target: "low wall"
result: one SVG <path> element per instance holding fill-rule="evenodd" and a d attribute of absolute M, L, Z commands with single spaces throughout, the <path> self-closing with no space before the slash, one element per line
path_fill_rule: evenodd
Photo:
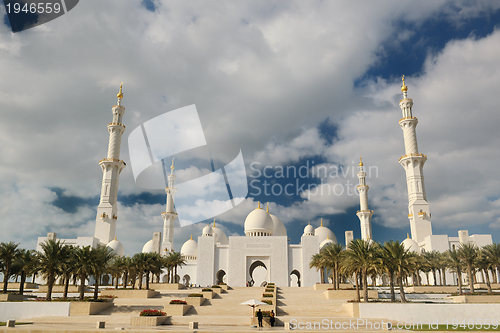
<path fill-rule="evenodd" d="M 8 289 L 11 290 L 19 290 L 20 288 L 20 283 L 16 282 L 9 282 L 8 285 Z M 39 285 L 39 284 L 28 282 L 27 281 L 24 285 L 24 289 L 38 289 Z"/>
<path fill-rule="evenodd" d="M 188 305 L 196 306 L 200 306 L 204 303 L 206 299 L 203 297 L 186 297 L 184 298 Z"/>
<path fill-rule="evenodd" d="M 155 297 L 160 294 L 159 292 L 152 290 L 124 290 L 116 289 L 118 290 L 110 289 L 108 290 L 102 290 L 101 293 L 102 296 L 113 296 L 119 298 L 151 298 Z"/>
<path fill-rule="evenodd" d="M 328 290 L 323 293 L 327 299 L 338 299 L 353 300 L 357 298 L 357 294 L 356 290 Z M 368 298 L 373 299 L 378 299 L 378 291 L 376 290 L 368 290 Z M 363 290 L 360 290 L 360 295 L 362 299 L 364 294 Z"/>
<path fill-rule="evenodd" d="M 175 304 L 167 304 L 169 305 L 164 305 L 164 310 L 168 316 L 184 316 L 185 313 L 192 307 L 191 305 Z"/>
<path fill-rule="evenodd" d="M 333 288 L 333 284 L 324 284 L 316 283 L 313 287 L 314 290 L 328 290 L 329 288 Z M 351 289 L 356 287 L 351 284 L 344 284 L 342 283 L 339 285 L 340 289 Z"/>
<path fill-rule="evenodd" d="M 20 301 L 28 299 L 26 298 L 28 297 L 24 295 L 14 294 L 0 294 L 0 301 Z"/>
<path fill-rule="evenodd" d="M 453 293 L 457 292 L 458 288 L 457 286 L 415 286 L 411 287 L 405 287 L 404 289 L 406 293 Z"/>
<path fill-rule="evenodd" d="M 54 293 L 63 293 L 64 291 L 64 286 L 56 285 L 54 285 L 52 291 Z M 68 293 L 79 293 L 80 291 L 80 286 L 69 286 L 68 289 Z M 46 293 L 48 291 L 48 287 L 45 285 L 41 286 L 40 287 L 39 285 L 38 292 L 42 293 Z M 87 292 L 94 291 L 85 286 L 85 292 Z"/>
<path fill-rule="evenodd" d="M 70 316 L 93 315 L 97 314 L 105 309 L 113 306 L 113 302 L 71 302 L 70 309 Z"/>
<path fill-rule="evenodd" d="M 353 308 L 352 310 L 355 314 L 358 313 L 359 318 L 372 319 L 380 318 L 407 323 L 419 323 L 426 324 L 438 322 L 442 324 L 452 324 L 454 320 L 460 323 L 465 320 L 466 324 L 470 320 L 474 321 L 481 320 L 483 324 L 487 319 L 491 325 L 493 319 L 498 320 L 498 313 L 500 313 L 500 304 L 433 304 L 411 303 L 378 303 L 351 303 Z"/>
<path fill-rule="evenodd" d="M 500 295 L 463 295 L 461 296 L 452 296 L 448 298 L 452 298 L 455 303 L 500 303 Z"/>
<path fill-rule="evenodd" d="M 175 283 L 150 283 L 149 285 L 150 289 L 159 290 L 176 290 L 185 289 L 185 286 L 181 284 Z"/>
<path fill-rule="evenodd" d="M 474 283 L 474 288 L 477 289 L 487 289 L 487 287 L 486 283 L 476 283 L 475 285 Z M 500 284 L 498 283 L 490 283 L 491 288 L 494 289 L 500 289 Z M 10 288 L 10 282 L 9 284 L 9 290 Z"/>
<path fill-rule="evenodd" d="M 12 319 L 18 320 L 46 316 L 69 316 L 70 310 L 70 302 L 42 302 L 30 301 L 28 302 L 0 302 L 0 321 L 6 321 Z"/>

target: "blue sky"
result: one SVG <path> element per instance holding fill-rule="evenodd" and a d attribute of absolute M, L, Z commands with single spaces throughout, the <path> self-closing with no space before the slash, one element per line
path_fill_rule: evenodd
<path fill-rule="evenodd" d="M 374 237 L 377 241 L 403 240 L 409 230 L 405 175 L 397 160 L 404 154 L 403 135 L 398 125 L 401 73 L 406 75 L 410 98 L 414 100 L 413 114 L 420 120 L 417 129 L 420 151 L 428 156 L 424 171 L 428 199 L 432 213 L 434 234 L 457 235 L 457 230 L 493 234 L 493 242 L 500 242 L 500 179 L 495 172 L 498 162 L 498 100 L 496 88 L 500 82 L 500 30 L 500 5 L 495 1 L 386 1 L 374 2 L 274 1 L 222 1 L 218 2 L 145 0 L 127 3 L 88 0 L 80 3 L 68 13 L 46 24 L 15 34 L 10 32 L 3 5 L 0 9 L 4 24 L 0 28 L 0 109 L 2 120 L 0 124 L 0 225 L 4 229 L 0 241 L 15 241 L 34 249 L 37 237 L 56 231 L 61 238 L 92 236 L 102 174 L 97 162 L 106 155 L 108 140 L 106 126 L 111 120 L 111 111 L 119 84 L 124 81 L 125 126 L 121 157 L 129 164 L 127 139 L 130 132 L 145 121 L 172 110 L 196 103 L 206 138 L 234 143 L 241 147 L 251 192 L 242 204 L 215 218 L 228 235 L 242 235 L 245 217 L 261 202 L 270 202 L 271 211 L 285 223 L 291 243 L 297 243 L 307 222 L 319 227 L 321 217 L 343 244 L 345 230 L 352 230 L 359 238 L 358 197 L 347 193 L 323 195 L 302 191 L 287 195 L 264 194 L 264 180 L 274 187 L 311 188 L 319 184 L 340 189 L 355 188 L 358 157 L 378 171 L 367 179 Z M 162 226 L 160 213 L 164 211 L 165 195 L 163 190 L 145 190 L 136 185 L 129 165 L 120 176 L 118 235 L 129 255 L 138 251 Z M 309 177 L 255 177 L 266 167 L 270 169 L 308 167 Z M 204 223 L 176 229 L 175 246 L 178 250 L 191 234 L 199 235 Z M 350 171 L 344 176 L 323 178 L 312 176 L 318 166 Z M 209 199 L 197 208 L 211 211 Z"/>

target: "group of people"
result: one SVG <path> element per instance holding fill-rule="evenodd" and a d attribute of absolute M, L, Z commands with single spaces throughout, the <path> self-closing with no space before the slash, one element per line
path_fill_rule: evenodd
<path fill-rule="evenodd" d="M 260 308 L 257 313 L 258 323 L 259 327 L 263 327 L 262 323 L 263 319 L 263 314 Z M 273 310 L 271 310 L 270 315 L 270 323 L 271 327 L 274 327 L 275 321 L 275 314 Z"/>

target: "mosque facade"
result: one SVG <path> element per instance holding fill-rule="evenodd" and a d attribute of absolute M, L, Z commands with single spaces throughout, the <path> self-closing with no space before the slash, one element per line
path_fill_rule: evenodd
<path fill-rule="evenodd" d="M 299 244 L 290 244 L 285 226 L 279 218 L 269 212 L 269 204 L 266 209 L 261 208 L 259 203 L 257 208 L 250 212 L 244 222 L 244 236 L 227 236 L 215 222 L 204 227 L 202 233 L 197 237 L 192 237 L 183 244 L 180 252 L 186 264 L 178 269 L 178 278 L 179 283 L 206 286 L 224 283 L 237 287 L 242 287 L 247 285 L 260 286 L 268 282 L 272 282 L 281 287 L 293 286 L 308 287 L 320 282 L 320 273 L 314 268 L 309 267 L 310 259 L 326 244 L 338 242 L 333 232 L 322 224 L 316 228 L 309 224 L 305 228 Z M 432 234 L 431 213 L 426 196 L 423 169 L 427 156 L 419 152 L 417 143 L 416 128 L 418 120 L 413 114 L 413 100 L 408 97 L 408 89 L 404 82 L 403 75 L 402 98 L 399 104 L 403 114 L 399 124 L 403 131 L 405 154 L 398 160 L 405 170 L 408 194 L 408 217 L 412 234 L 402 242 L 406 249 L 419 253 L 436 250 L 440 252 L 456 248 L 465 243 L 473 243 L 480 247 L 493 243 L 491 235 L 469 235 L 467 230 L 460 230 L 457 237 L 450 237 L 446 235 L 436 235 Z M 126 127 L 122 124 L 125 107 L 120 104 L 124 94 L 120 86 L 117 105 L 112 107 L 113 120 L 108 126 L 109 140 L 107 157 L 98 162 L 103 172 L 100 201 L 97 212 L 94 236 L 74 239 L 64 239 L 66 244 L 78 246 L 91 246 L 106 245 L 122 256 L 125 252 L 122 244 L 116 237 L 116 226 L 118 218 L 117 203 L 119 176 L 126 165 L 120 158 L 121 139 Z M 166 211 L 161 214 L 164 222 L 163 232 L 153 232 L 153 238 L 144 245 L 142 252 L 155 252 L 166 256 L 174 249 L 174 222 L 177 217 L 174 204 L 175 186 L 174 162 L 173 160 L 166 190 Z M 361 239 L 372 240 L 371 218 L 374 212 L 368 207 L 368 188 L 363 163 L 360 158 L 357 189 L 360 195 L 360 209 L 356 214 L 360 221 Z M 57 239 L 56 233 L 50 233 L 45 237 L 38 237 L 37 250 L 41 250 L 40 244 L 49 239 Z M 349 244 L 353 237 L 353 230 L 345 231 L 345 244 Z M 451 281 L 455 281 L 456 277 L 450 276 Z M 167 276 L 162 276 L 164 282 Z"/>

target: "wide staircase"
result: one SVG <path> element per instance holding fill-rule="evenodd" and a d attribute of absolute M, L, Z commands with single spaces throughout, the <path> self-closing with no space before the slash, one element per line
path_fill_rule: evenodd
<path fill-rule="evenodd" d="M 233 288 L 208 300 L 201 306 L 192 307 L 184 316 L 171 316 L 171 325 L 187 325 L 191 322 L 197 322 L 201 325 L 240 326 L 249 326 L 252 313 L 252 307 L 241 305 L 241 303 L 254 298 L 260 300 L 265 288 L 242 288 Z M 154 309 L 163 310 L 163 306 L 169 303 L 173 299 L 182 299 L 190 293 L 196 293 L 202 290 L 198 288 L 190 288 L 186 290 L 158 290 L 160 293 L 159 297 L 146 299 L 118 298 L 114 300 L 114 306 L 103 311 L 96 315 L 88 316 L 50 317 L 34 318 L 30 321 L 41 324 L 60 323 L 68 323 L 77 324 L 81 327 L 95 327 L 96 321 L 106 321 L 106 327 L 130 327 L 130 317 L 139 315 L 140 311 L 147 309 Z M 327 300 L 322 291 L 318 291 L 311 288 L 299 288 L 289 287 L 287 288 L 278 288 L 277 303 L 277 323 L 289 322 L 293 319 L 300 321 L 320 321 L 326 318 L 334 321 L 351 318 L 343 308 L 342 304 L 345 300 Z"/>

